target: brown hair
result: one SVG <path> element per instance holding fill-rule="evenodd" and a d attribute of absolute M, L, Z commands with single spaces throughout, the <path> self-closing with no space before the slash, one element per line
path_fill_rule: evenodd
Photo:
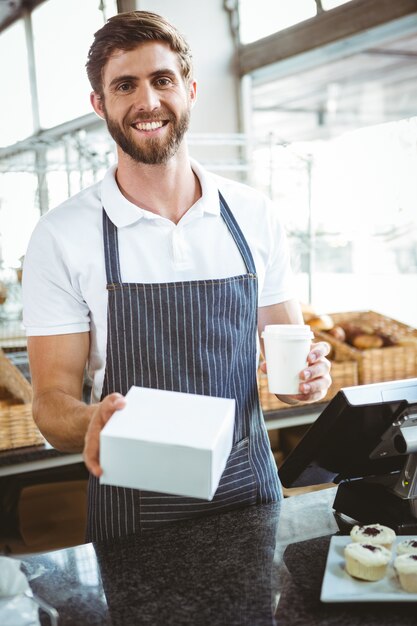
<path fill-rule="evenodd" d="M 186 82 L 190 81 L 192 74 L 192 58 L 190 48 L 183 36 L 168 22 L 161 16 L 150 12 L 142 11 L 132 11 L 118 14 L 108 19 L 105 25 L 95 33 L 93 42 L 89 50 L 86 66 L 88 77 L 93 90 L 101 96 L 103 95 L 103 71 L 105 66 L 115 50 L 132 50 L 142 43 L 150 41 L 160 41 L 168 43 L 172 51 L 177 53 L 183 77 Z"/>

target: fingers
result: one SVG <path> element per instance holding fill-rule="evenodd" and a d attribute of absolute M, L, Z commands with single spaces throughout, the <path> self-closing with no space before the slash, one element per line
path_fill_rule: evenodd
<path fill-rule="evenodd" d="M 313 363 L 326 356 L 330 353 L 331 347 L 329 343 L 323 341 L 312 345 L 312 348 L 307 358 L 307 363 Z"/>
<path fill-rule="evenodd" d="M 301 394 L 296 398 L 305 402 L 313 402 L 324 398 L 331 384 L 331 376 L 330 376 L 331 362 L 325 357 L 330 351 L 330 345 L 326 342 L 320 342 L 313 345 L 307 359 L 307 363 L 308 367 L 303 370 L 300 374 L 300 390 Z"/>
<path fill-rule="evenodd" d="M 329 373 L 331 368 L 331 363 L 327 359 L 323 357 L 322 359 L 306 368 L 300 373 L 300 380 L 309 383 L 314 380 L 318 378 L 326 377 Z"/>
<path fill-rule="evenodd" d="M 103 473 L 99 463 L 99 436 L 101 429 L 99 421 L 93 416 L 86 434 L 83 455 L 84 461 L 88 470 L 95 476 L 98 477 Z"/>
<path fill-rule="evenodd" d="M 323 357 L 321 360 L 303 371 L 300 376 L 301 381 L 300 386 L 300 390 L 304 396 L 302 401 L 317 401 L 325 396 L 331 384 L 330 367 L 330 362 Z"/>
<path fill-rule="evenodd" d="M 325 376 L 316 379 L 308 383 L 300 383 L 300 389 L 302 397 L 297 398 L 306 402 L 315 401 L 324 398 L 331 384 L 331 380 L 330 376 Z"/>
<path fill-rule="evenodd" d="M 115 411 L 120 409 L 124 407 L 126 403 L 125 398 L 121 394 L 117 393 L 112 393 L 104 398 L 100 404 L 101 409 L 100 413 L 103 427 L 114 413 Z"/>
<path fill-rule="evenodd" d="M 84 461 L 88 469 L 93 475 L 97 477 L 101 476 L 103 472 L 99 462 L 100 432 L 105 425 L 116 411 L 124 407 L 126 403 L 125 399 L 121 394 L 113 393 L 106 397 L 97 405 L 93 414 L 86 434 L 83 455 Z"/>
<path fill-rule="evenodd" d="M 306 381 L 310 381 L 322 377 L 327 377 L 329 373 L 331 365 L 330 361 L 325 357 L 330 351 L 330 345 L 326 342 L 318 342 L 320 343 L 314 344 L 307 358 L 307 365 L 308 367 L 303 370 L 300 375 L 301 380 Z"/>

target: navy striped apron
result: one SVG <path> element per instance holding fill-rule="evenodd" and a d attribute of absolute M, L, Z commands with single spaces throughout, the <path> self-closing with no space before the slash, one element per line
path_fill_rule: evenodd
<path fill-rule="evenodd" d="M 87 541 L 103 540 L 135 533 L 167 523 L 230 510 L 244 506 L 277 501 L 282 495 L 276 466 L 271 450 L 258 398 L 256 370 L 257 334 L 257 278 L 253 258 L 245 238 L 223 197 L 219 193 L 221 214 L 242 256 L 247 270 L 246 274 L 222 279 L 143 284 L 122 282 L 120 270 L 117 229 L 103 209 L 103 223 L 108 296 L 106 365 L 102 397 L 116 391 L 125 395 L 132 385 L 151 388 L 236 399 L 236 411 L 233 446 L 213 501 L 103 485 L 92 475 L 89 479 Z"/>

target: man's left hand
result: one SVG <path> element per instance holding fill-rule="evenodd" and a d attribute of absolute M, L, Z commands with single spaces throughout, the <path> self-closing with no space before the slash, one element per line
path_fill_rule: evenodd
<path fill-rule="evenodd" d="M 326 342 L 318 342 L 312 346 L 307 358 L 307 367 L 300 372 L 300 377 L 299 394 L 291 395 L 278 395 L 279 399 L 289 404 L 293 404 L 300 401 L 309 403 L 318 401 L 324 398 L 332 382 L 330 374 L 331 365 L 330 361 L 326 358 L 330 351 L 330 345 Z M 261 363 L 261 370 L 266 373 L 266 363 Z"/>

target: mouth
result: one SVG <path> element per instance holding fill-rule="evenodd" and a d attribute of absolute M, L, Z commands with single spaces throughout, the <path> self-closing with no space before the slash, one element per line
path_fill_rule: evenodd
<path fill-rule="evenodd" d="M 168 120 L 157 120 L 155 121 L 150 121 L 138 122 L 131 124 L 132 128 L 136 129 L 136 130 L 144 132 L 150 132 L 155 131 L 159 129 L 168 124 Z"/>

